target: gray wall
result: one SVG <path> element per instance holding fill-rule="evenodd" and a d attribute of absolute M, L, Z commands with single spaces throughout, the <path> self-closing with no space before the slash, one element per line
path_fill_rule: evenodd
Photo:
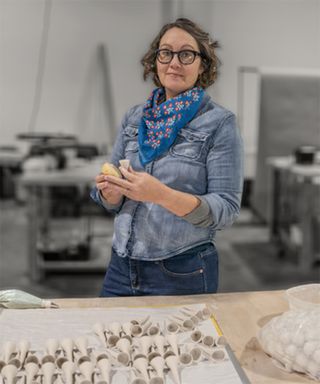
<path fill-rule="evenodd" d="M 237 68 L 244 65 L 254 66 L 320 68 L 320 0 L 314 0 L 101 0 L 4 0 L 0 0 L 0 145 L 13 142 L 16 134 L 27 130 L 75 133 L 83 140 L 105 144 L 110 140 L 110 112 L 107 107 L 110 100 L 105 93 L 106 82 L 113 95 L 110 105 L 117 125 L 127 107 L 145 100 L 152 87 L 151 83 L 143 83 L 140 58 L 164 21 L 171 20 L 182 14 L 195 20 L 211 33 L 222 45 L 218 53 L 222 62 L 221 73 L 218 81 L 209 92 L 217 101 L 237 113 Z M 242 125 L 247 154 L 255 153 L 255 120 L 249 118 Z M 106 79 L 103 63 L 97 49 L 101 44 L 107 49 L 110 82 Z M 40 51 L 43 59 L 38 61 Z M 48 20 L 44 27 L 43 20 Z"/>

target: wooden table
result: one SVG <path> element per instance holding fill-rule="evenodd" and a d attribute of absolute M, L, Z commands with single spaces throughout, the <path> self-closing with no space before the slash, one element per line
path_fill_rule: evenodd
<path fill-rule="evenodd" d="M 306 376 L 295 373 L 288 373 L 284 372 L 275 366 L 272 361 L 261 349 L 256 338 L 259 329 L 272 318 L 288 310 L 288 305 L 283 291 L 267 291 L 265 292 L 251 292 L 208 295 L 143 297 L 121 298 L 71 299 L 61 299 L 53 300 L 63 308 L 81 308 L 104 307 L 135 306 L 176 305 L 202 303 L 206 303 L 213 307 L 215 316 L 224 334 L 227 338 L 231 347 L 252 384 L 278 384 L 313 383 L 315 382 Z"/>

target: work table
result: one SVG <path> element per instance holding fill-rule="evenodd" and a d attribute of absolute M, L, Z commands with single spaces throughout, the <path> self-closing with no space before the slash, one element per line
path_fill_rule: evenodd
<path fill-rule="evenodd" d="M 276 367 L 272 361 L 261 349 L 256 337 L 260 328 L 274 317 L 288 310 L 289 308 L 283 291 L 262 291 L 260 292 L 226 293 L 211 295 L 179 296 L 139 297 L 80 299 L 61 299 L 53 300 L 62 308 L 76 308 L 142 306 L 161 306 L 206 303 L 212 309 L 217 320 L 232 349 L 252 384 L 279 384 L 312 383 L 316 382 L 303 375 L 285 372 Z"/>

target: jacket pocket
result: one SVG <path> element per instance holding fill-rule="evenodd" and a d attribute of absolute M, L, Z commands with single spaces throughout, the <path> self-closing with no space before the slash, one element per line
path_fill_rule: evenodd
<path fill-rule="evenodd" d="M 201 156 L 202 151 L 203 151 L 208 134 L 204 134 L 193 132 L 183 129 L 181 129 L 177 136 L 176 140 L 170 150 L 171 155 L 178 157 L 183 157 L 195 160 L 198 160 Z"/>
<path fill-rule="evenodd" d="M 125 146 L 124 151 L 125 149 L 126 159 L 133 152 L 137 152 L 138 150 L 138 127 L 133 125 L 129 125 L 124 128 L 124 138 Z"/>

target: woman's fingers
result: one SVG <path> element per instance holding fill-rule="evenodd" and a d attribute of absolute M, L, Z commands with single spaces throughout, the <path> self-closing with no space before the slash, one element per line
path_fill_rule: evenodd
<path fill-rule="evenodd" d="M 129 171 L 123 167 L 120 167 L 119 169 L 125 178 L 130 181 L 134 181 L 134 180 L 136 176 L 136 173 L 137 172 L 133 171 L 132 167 L 130 167 L 130 171 Z"/>
<path fill-rule="evenodd" d="M 132 188 L 132 183 L 129 181 L 112 176 L 108 176 L 107 175 L 106 180 L 121 187 L 126 189 L 130 189 L 131 186 Z"/>
<path fill-rule="evenodd" d="M 99 190 L 106 189 L 108 186 L 109 185 L 107 181 L 103 181 L 105 182 L 97 183 L 96 182 L 96 186 Z"/>
<path fill-rule="evenodd" d="M 95 178 L 95 182 L 98 183 L 105 181 L 105 175 L 101 173 L 102 174 L 98 174 Z"/>

